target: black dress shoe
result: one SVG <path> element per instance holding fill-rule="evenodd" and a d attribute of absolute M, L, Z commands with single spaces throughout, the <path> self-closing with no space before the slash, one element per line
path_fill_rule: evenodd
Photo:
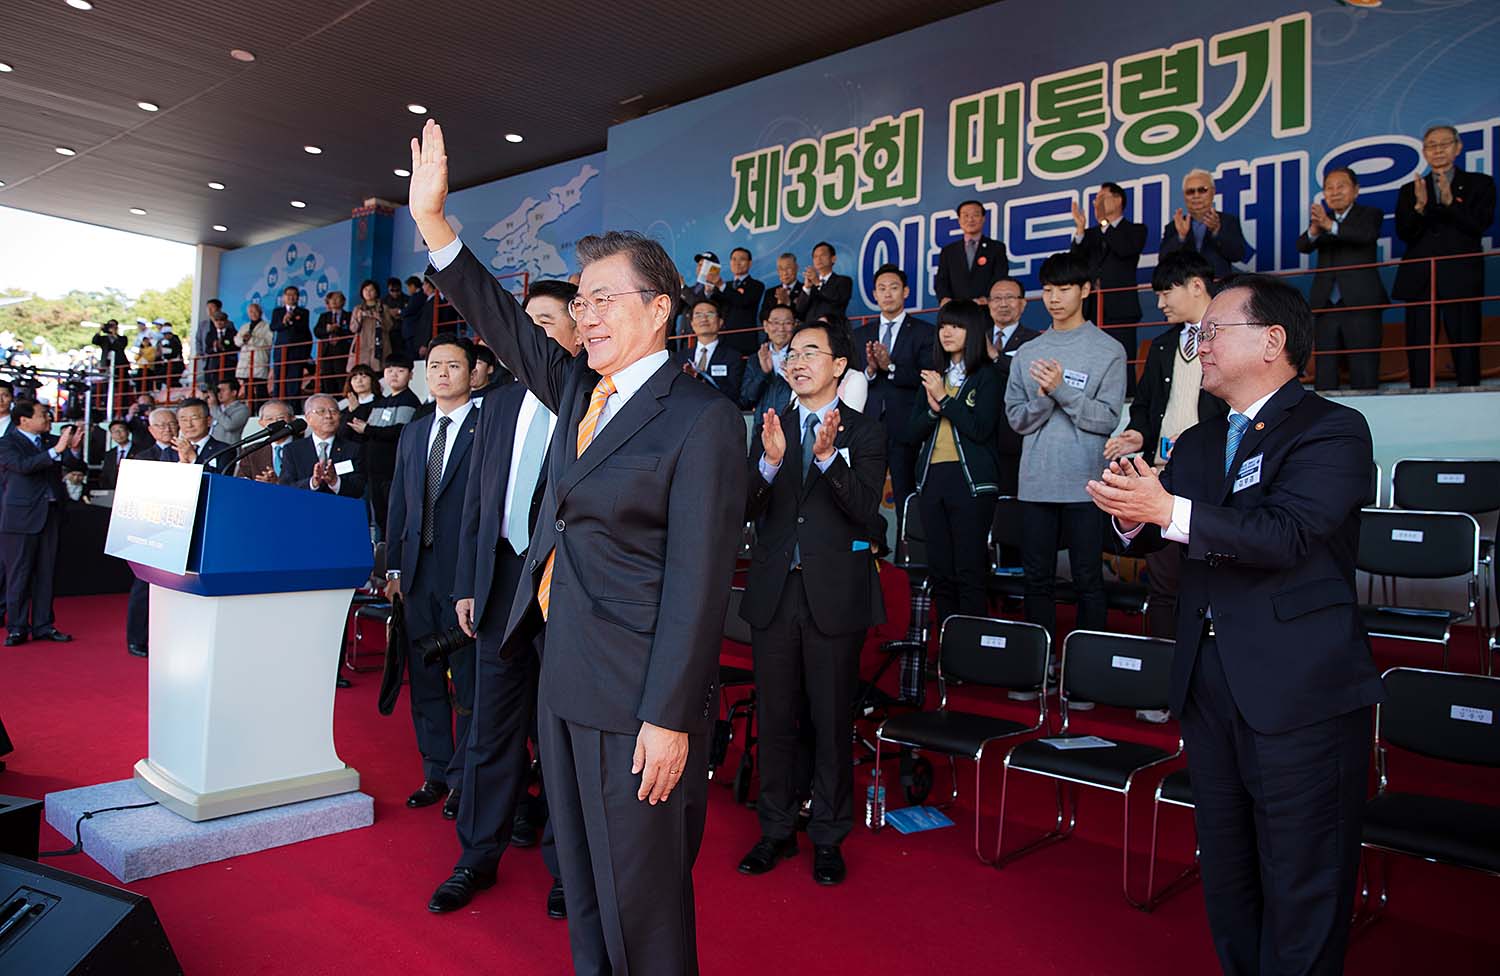
<path fill-rule="evenodd" d="M 352 683 L 346 678 L 339 676 L 336 680 L 336 689 L 344 689 L 352 687 Z"/>
<path fill-rule="evenodd" d="M 554 881 L 547 897 L 547 916 L 552 919 L 565 919 L 567 915 L 564 887 L 560 881 Z"/>
<path fill-rule="evenodd" d="M 537 843 L 538 837 L 537 829 L 528 816 L 518 813 L 514 818 L 509 842 L 510 846 L 518 848 L 528 848 L 533 846 Z"/>
<path fill-rule="evenodd" d="M 434 781 L 425 781 L 420 788 L 410 795 L 407 800 L 407 807 L 412 808 L 417 808 L 429 806 L 436 803 L 444 797 L 448 792 L 446 784 Z"/>
<path fill-rule="evenodd" d="M 741 873 L 749 875 L 761 875 L 773 869 L 779 860 L 795 856 L 798 851 L 795 835 L 784 839 L 761 838 L 740 862 L 738 869 Z"/>
<path fill-rule="evenodd" d="M 148 649 L 146 645 L 142 644 L 128 644 L 127 650 L 130 655 L 142 658 L 148 657 Z"/>
<path fill-rule="evenodd" d="M 34 640 L 64 643 L 71 642 L 74 638 L 70 635 L 53 629 L 46 632 L 34 635 Z"/>
<path fill-rule="evenodd" d="M 16 632 L 12 631 L 7 633 L 4 643 L 6 647 L 16 646 L 26 642 L 27 638 L 24 633 Z"/>
<path fill-rule="evenodd" d="M 467 905 L 477 891 L 493 887 L 496 882 L 496 875 L 493 871 L 485 872 L 470 868 L 457 867 L 452 875 L 437 888 L 428 904 L 428 910 L 435 913 L 451 912 Z"/>
<path fill-rule="evenodd" d="M 817 884 L 825 886 L 837 885 L 844 881 L 847 873 L 846 865 L 838 845 L 816 845 L 814 853 L 813 877 Z"/>
<path fill-rule="evenodd" d="M 456 820 L 459 810 L 461 799 L 461 790 L 452 790 L 443 804 L 442 815 L 447 820 Z"/>

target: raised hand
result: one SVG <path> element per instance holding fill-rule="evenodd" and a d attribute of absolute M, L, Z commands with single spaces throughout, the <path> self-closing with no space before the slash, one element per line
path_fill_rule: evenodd
<path fill-rule="evenodd" d="M 1174 229 L 1179 239 L 1183 240 L 1187 240 L 1191 229 L 1191 217 L 1180 207 L 1175 210 L 1173 217 L 1173 223 Z"/>
<path fill-rule="evenodd" d="M 1110 437 L 1106 442 L 1104 449 L 1104 456 L 1106 460 L 1114 461 L 1127 455 L 1142 451 L 1144 442 L 1143 434 L 1139 431 L 1128 429 L 1117 435 Z"/>
<path fill-rule="evenodd" d="M 832 457 L 835 451 L 834 445 L 837 433 L 842 430 L 840 413 L 838 408 L 834 408 L 825 417 L 821 425 L 817 428 L 813 448 L 813 454 L 816 461 L 825 462 Z"/>
<path fill-rule="evenodd" d="M 1075 229 L 1075 233 L 1080 236 L 1086 231 L 1087 219 L 1076 200 L 1072 203 L 1071 214 Z"/>
<path fill-rule="evenodd" d="M 767 463 L 778 467 L 785 455 L 786 447 L 786 437 L 779 418 L 774 409 L 768 409 L 764 415 L 761 436 L 763 451 Z"/>
<path fill-rule="evenodd" d="M 441 127 L 431 118 L 424 125 L 420 140 L 411 139 L 411 175 L 408 196 L 410 212 L 430 250 L 436 250 L 450 243 L 455 236 L 444 218 L 444 205 L 448 190 L 448 174 L 445 144 Z"/>
<path fill-rule="evenodd" d="M 1048 396 L 1056 389 L 1062 379 L 1063 372 L 1060 363 L 1051 359 L 1032 362 L 1029 372 L 1032 379 L 1038 383 L 1039 395 Z"/>
<path fill-rule="evenodd" d="M 174 440 L 174 447 L 178 454 L 178 462 L 190 464 L 196 462 L 196 449 L 192 442 L 182 435 L 178 435 Z"/>
<path fill-rule="evenodd" d="M 275 484 L 279 481 L 272 467 L 267 467 L 256 475 L 254 480 L 263 483 Z"/>
<path fill-rule="evenodd" d="M 1425 178 L 1419 177 L 1413 182 L 1415 210 L 1419 213 L 1424 211 L 1429 201 L 1427 187 Z"/>
<path fill-rule="evenodd" d="M 921 370 L 920 377 L 923 387 L 929 398 L 929 404 L 940 402 L 946 395 L 946 390 L 944 386 L 943 375 L 934 370 Z"/>
<path fill-rule="evenodd" d="M 772 373 L 774 364 L 771 352 L 770 342 L 762 342 L 757 353 L 757 359 L 761 372 L 768 374 Z"/>
<path fill-rule="evenodd" d="M 1209 233 L 1217 233 L 1221 223 L 1221 218 L 1219 212 L 1213 209 L 1208 209 L 1201 218 Z"/>

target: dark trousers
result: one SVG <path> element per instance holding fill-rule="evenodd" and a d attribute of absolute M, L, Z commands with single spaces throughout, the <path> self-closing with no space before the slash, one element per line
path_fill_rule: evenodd
<path fill-rule="evenodd" d="M 1076 629 L 1100 630 L 1105 628 L 1107 611 L 1103 582 L 1102 561 L 1104 522 L 1100 512 L 1091 502 L 1073 503 L 1050 503 L 1022 502 L 1022 546 L 1025 592 L 1024 602 L 1027 621 L 1045 626 L 1056 642 L 1055 582 L 1060 533 L 1066 538 L 1072 577 L 1077 597 Z"/>
<path fill-rule="evenodd" d="M 1134 397 L 1137 379 L 1137 329 L 1134 323 L 1139 322 L 1139 318 L 1127 323 L 1116 324 L 1107 317 L 1103 331 L 1121 343 L 1125 350 L 1126 357 L 1126 397 Z"/>
<path fill-rule="evenodd" d="M 1315 315 L 1315 388 L 1319 390 L 1339 389 L 1340 382 L 1339 369 L 1341 360 L 1347 361 L 1350 377 L 1350 389 L 1374 389 L 1378 386 L 1379 352 L 1383 337 L 1380 312 L 1372 310 L 1358 311 L 1341 311 L 1338 304 Z M 1367 349 L 1375 351 L 1335 354 L 1339 349 Z"/>
<path fill-rule="evenodd" d="M 985 616 L 988 610 L 987 583 L 990 571 L 988 540 L 996 502 L 994 495 L 973 496 L 970 491 L 960 463 L 946 462 L 929 465 L 919 499 L 924 530 L 927 537 L 928 572 L 932 582 L 932 598 L 939 628 L 947 617 L 954 614 Z"/>
<path fill-rule="evenodd" d="M 1419 304 L 1406 307 L 1405 313 L 1407 345 L 1425 347 L 1409 349 L 1407 354 L 1411 388 L 1424 388 L 1429 386 L 1429 356 L 1426 346 L 1433 337 L 1433 332 L 1428 305 Z M 1437 306 L 1444 330 L 1448 343 L 1478 342 L 1480 338 L 1480 302 L 1461 302 Z M 1480 349 L 1476 346 L 1449 349 L 1453 360 L 1457 382 L 1461 386 L 1474 386 L 1480 384 Z"/>
<path fill-rule="evenodd" d="M 54 630 L 53 594 L 59 535 L 59 516 L 56 503 L 50 503 L 41 532 L 34 533 L 0 533 L 0 556 L 5 568 L 7 626 L 10 632 L 44 635 Z"/>
<path fill-rule="evenodd" d="M 1146 555 L 1147 577 L 1149 600 L 1146 618 L 1147 633 L 1152 637 L 1174 640 L 1176 633 L 1177 595 L 1179 591 L 1183 558 L 1180 545 L 1170 543 L 1157 550 Z"/>
<path fill-rule="evenodd" d="M 136 577 L 132 582 L 127 605 L 126 635 L 128 644 L 147 647 L 149 640 L 149 583 Z"/>
<path fill-rule="evenodd" d="M 920 447 L 888 436 L 887 447 L 887 459 L 894 505 L 898 522 L 897 527 L 899 532 L 900 526 L 899 521 L 903 514 L 906 497 L 916 491 L 917 481 L 916 472 Z M 888 426 L 897 419 L 887 417 L 886 422 Z M 896 421 L 904 424 L 905 420 Z"/>
<path fill-rule="evenodd" d="M 377 473 L 372 471 L 367 478 L 366 491 L 372 520 L 378 531 L 378 539 L 383 541 L 386 537 L 386 530 L 390 495 L 393 473 L 381 472 Z"/>
<path fill-rule="evenodd" d="M 1211 932 L 1223 972 L 1232 976 L 1342 973 L 1359 864 L 1361 827 L 1371 745 L 1371 710 L 1365 708 L 1284 733 L 1262 734 L 1251 728 L 1240 713 L 1229 688 L 1215 640 L 1205 637 L 1200 643 L 1181 724 L 1192 782 L 1203 888 Z"/>
<path fill-rule="evenodd" d="M 417 744 L 422 758 L 424 781 L 443 782 L 451 789 L 463 789 L 465 757 L 474 695 L 475 656 L 472 648 L 453 655 L 446 664 L 441 661 L 428 665 L 423 662 L 420 654 L 409 651 L 409 695 Z M 404 592 L 407 633 L 411 640 L 458 625 L 451 596 L 451 575 L 440 582 L 435 578 L 446 574 L 424 572 L 420 567 L 412 580 L 403 582 L 411 591 Z M 448 684 L 450 673 L 454 690 L 450 699 Z"/>
<path fill-rule="evenodd" d="M 811 818 L 807 834 L 814 845 L 839 845 L 853 826 L 852 708 L 864 631 L 832 636 L 820 632 L 812 618 L 800 570 L 787 578 L 778 607 L 768 627 L 751 631 L 757 707 L 760 792 L 757 807 L 762 835 L 779 839 L 792 837 L 806 774 L 800 771 L 805 733 L 810 731 L 813 745 Z M 799 721 L 808 721 L 812 728 L 799 731 Z"/>
<path fill-rule="evenodd" d="M 666 801 L 655 805 L 636 799 L 641 777 L 630 772 L 638 736 L 601 731 L 562 719 L 550 709 L 543 694 L 539 709 L 539 730 L 544 774 L 566 902 L 574 972 L 580 976 L 615 974 L 694 976 L 698 973 L 695 908 L 691 871 L 701 845 L 707 810 L 707 735 L 692 734 L 683 776 Z"/>

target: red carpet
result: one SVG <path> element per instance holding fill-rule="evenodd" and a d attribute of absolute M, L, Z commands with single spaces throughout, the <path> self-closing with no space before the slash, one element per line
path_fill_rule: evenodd
<path fill-rule="evenodd" d="M 764 878 L 742 878 L 734 866 L 758 835 L 754 815 L 715 785 L 707 836 L 696 870 L 702 969 L 705 974 L 955 972 L 1030 974 L 1196 974 L 1216 971 L 1198 888 L 1190 888 L 1147 916 L 1129 907 L 1119 895 L 1119 801 L 1101 794 L 1084 796 L 1077 837 L 997 871 L 978 864 L 971 853 L 972 808 L 954 810 L 957 827 L 906 837 L 857 829 L 845 847 L 851 879 L 839 889 L 819 889 L 810 881 L 810 850 Z M 452 826 L 433 808 L 409 812 L 403 799 L 421 778 L 405 703 L 388 719 L 375 711 L 376 678 L 365 673 L 338 695 L 335 741 L 377 803 L 374 827 L 144 880 L 130 887 L 152 898 L 187 973 L 320 974 L 438 972 L 567 972 L 566 926 L 546 919 L 542 907 L 549 881 L 536 850 L 509 851 L 501 866 L 501 882 L 457 916 L 430 916 L 424 904 L 458 854 Z M 146 662 L 126 656 L 123 639 L 124 597 L 59 600 L 59 622 L 79 639 L 69 645 L 29 645 L 0 651 L 0 712 L 18 748 L 0 779 L 0 793 L 28 796 L 125 777 L 146 751 Z M 1410 861 L 1392 862 L 1392 910 L 1352 944 L 1349 973 L 1495 972 L 1500 952 L 1500 880 Z M 1437 783 L 1500 803 L 1500 783 L 1410 760 L 1406 782 Z M 1029 823 L 1013 835 L 1040 827 L 1050 795 L 1040 783 L 1019 780 L 1013 790 Z M 1183 811 L 1164 814 L 1171 856 L 1183 859 L 1191 844 L 1190 820 Z M 112 882 L 85 854 L 48 860 L 53 866 Z M 1127 718 L 1101 715 L 1092 720 L 1135 735 L 1145 728 Z M 1150 803 L 1135 810 L 1135 843 L 1144 851 Z M 56 850 L 72 843 L 44 826 L 42 847 Z M 1473 651 L 1467 642 L 1453 665 L 1473 669 Z M 947 787 L 941 762 L 936 793 Z M 967 794 L 972 771 L 960 765 Z M 1381 664 L 1400 663 L 1382 652 Z"/>

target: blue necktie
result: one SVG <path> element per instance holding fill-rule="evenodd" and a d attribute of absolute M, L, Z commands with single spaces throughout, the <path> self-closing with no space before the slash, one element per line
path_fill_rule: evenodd
<path fill-rule="evenodd" d="M 278 479 L 282 472 L 282 453 L 284 445 L 280 444 L 273 445 L 273 470 Z"/>
<path fill-rule="evenodd" d="M 548 417 L 539 404 L 530 421 L 523 443 L 513 487 L 508 503 L 508 521 L 506 537 L 515 552 L 519 555 L 525 552 L 529 544 L 529 520 L 531 503 L 547 446 Z"/>
<path fill-rule="evenodd" d="M 1230 413 L 1228 419 L 1228 428 L 1225 451 L 1224 470 L 1225 476 L 1229 473 L 1243 436 L 1249 425 L 1250 420 L 1247 416 L 1237 413 Z"/>
<path fill-rule="evenodd" d="M 810 474 L 813 458 L 813 447 L 815 439 L 815 429 L 820 421 L 818 414 L 814 413 L 809 413 L 804 422 L 800 446 L 804 484 Z M 800 549 L 800 541 L 794 546 L 793 563 L 794 567 L 800 566 L 802 561 Z"/>

